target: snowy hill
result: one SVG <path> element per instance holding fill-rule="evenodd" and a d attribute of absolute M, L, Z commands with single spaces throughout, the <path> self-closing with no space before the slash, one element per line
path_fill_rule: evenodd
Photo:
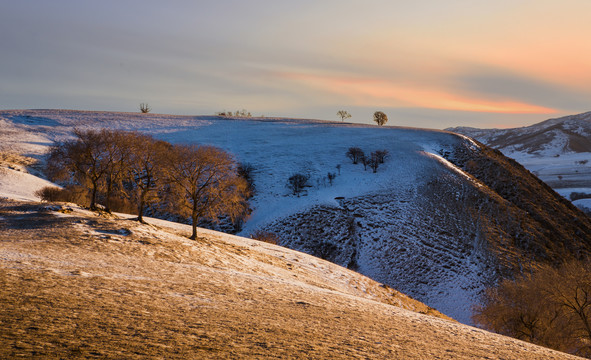
<path fill-rule="evenodd" d="M 506 153 L 518 152 L 542 156 L 552 156 L 570 153 L 591 153 L 591 112 L 551 119 L 526 127 L 507 129 L 481 129 L 465 127 L 450 128 L 446 130 L 465 134 Z"/>
<path fill-rule="evenodd" d="M 432 309 L 364 276 L 311 256 L 273 245 L 202 229 L 198 241 L 188 241 L 189 227 L 150 219 L 148 225 L 116 216 L 101 216 L 71 205 L 43 204 L 0 199 L 0 338 L 0 358 L 120 358 L 213 359 L 227 358 L 404 359 L 443 358 L 464 359 L 571 359 L 575 357 L 450 321 Z"/>
<path fill-rule="evenodd" d="M 454 132 L 464 134 L 501 151 L 506 155 L 515 159 L 547 183 L 562 195 L 568 198 L 572 192 L 588 193 L 591 198 L 591 112 L 551 119 L 530 126 L 510 129 L 481 129 L 461 127 L 445 129 Z M 591 204 L 587 198 L 573 202 L 579 207 L 588 208 L 591 214 Z"/>
<path fill-rule="evenodd" d="M 350 268 L 403 292 L 464 323 L 470 323 L 471 309 L 483 288 L 501 276 L 509 276 L 541 261 L 553 261 L 563 256 L 588 252 L 591 247 L 591 220 L 516 163 L 466 137 L 440 131 L 403 128 L 366 126 L 308 120 L 270 119 L 233 119 L 163 115 L 52 110 L 25 111 L 0 111 L 3 145 L 28 156 L 39 157 L 52 141 L 70 137 L 73 128 L 109 128 L 142 131 L 172 143 L 193 142 L 212 144 L 233 152 L 239 161 L 253 164 L 257 192 L 253 200 L 254 211 L 240 235 L 246 236 L 258 229 L 274 232 L 280 237 L 282 245 L 318 256 Z M 377 150 L 387 150 L 390 156 L 375 174 L 346 158 L 345 153 L 349 147 L 359 147 L 367 153 Z M 310 185 L 301 197 L 293 196 L 286 186 L 288 177 L 297 172 L 310 175 Z M 338 173 L 332 185 L 327 178 L 329 172 Z"/>

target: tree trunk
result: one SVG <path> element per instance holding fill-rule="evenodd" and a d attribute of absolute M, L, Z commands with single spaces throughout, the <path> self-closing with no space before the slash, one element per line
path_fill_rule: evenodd
<path fill-rule="evenodd" d="M 107 185 L 105 197 L 105 210 L 107 213 L 111 213 L 110 203 L 111 201 L 112 185 L 112 181 L 109 179 L 107 179 Z"/>
<path fill-rule="evenodd" d="M 145 223 L 143 219 L 144 203 L 144 196 L 142 193 L 140 196 L 140 200 L 138 206 L 138 221 L 143 224 L 144 223 Z"/>
<path fill-rule="evenodd" d="M 97 209 L 96 202 L 97 186 L 96 182 L 92 182 L 92 186 L 91 199 L 90 208 L 91 210 L 95 210 Z"/>
<path fill-rule="evenodd" d="M 193 202 L 192 219 L 192 234 L 190 238 L 192 240 L 196 240 L 197 236 L 197 206 L 196 201 Z"/>
<path fill-rule="evenodd" d="M 192 240 L 196 240 L 197 236 L 197 225 L 195 220 L 193 220 L 192 223 L 192 234 L 190 238 Z"/>

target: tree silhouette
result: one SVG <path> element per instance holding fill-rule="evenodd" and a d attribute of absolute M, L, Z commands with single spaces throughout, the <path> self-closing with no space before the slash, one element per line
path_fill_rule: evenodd
<path fill-rule="evenodd" d="M 342 121 L 344 121 L 346 119 L 351 118 L 351 115 L 345 110 L 339 110 L 337 113 L 338 116 L 341 117 Z"/>
<path fill-rule="evenodd" d="M 387 116 L 384 112 L 380 111 L 376 111 L 373 116 L 374 121 L 380 126 L 383 126 L 388 120 Z"/>

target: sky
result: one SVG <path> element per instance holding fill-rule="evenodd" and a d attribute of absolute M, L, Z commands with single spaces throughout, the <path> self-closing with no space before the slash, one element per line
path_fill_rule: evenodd
<path fill-rule="evenodd" d="M 495 127 L 518 127 L 566 115 L 591 111 L 591 1 L 587 0 L 448 0 L 444 1 L 352 0 L 208 0 L 117 0 L 0 0 L 0 109 L 35 109 L 42 108 L 138 112 L 140 103 L 148 103 L 155 113 L 187 115 L 207 115 L 222 111 L 248 110 L 253 115 L 339 120 L 336 111 L 345 109 L 352 115 L 351 122 L 371 124 L 374 111 L 386 112 L 389 124 L 441 129 L 452 126 Z"/>

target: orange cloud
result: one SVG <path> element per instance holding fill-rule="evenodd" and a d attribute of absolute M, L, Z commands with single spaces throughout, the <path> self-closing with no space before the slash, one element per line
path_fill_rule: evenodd
<path fill-rule="evenodd" d="M 557 113 L 556 109 L 510 100 L 497 101 L 477 98 L 453 93 L 444 89 L 431 89 L 413 84 L 396 84 L 392 82 L 377 79 L 336 76 L 291 72 L 276 73 L 279 77 L 300 83 L 335 94 L 349 97 L 353 105 L 364 106 L 403 106 L 447 110 L 498 113 L 531 114 L 542 114 Z"/>

